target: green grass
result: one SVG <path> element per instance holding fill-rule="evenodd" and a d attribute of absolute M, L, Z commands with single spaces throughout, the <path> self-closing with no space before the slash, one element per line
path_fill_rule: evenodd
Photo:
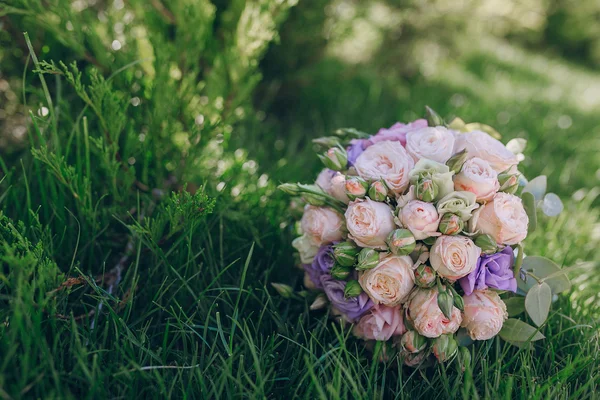
<path fill-rule="evenodd" d="M 82 79 L 102 100 L 91 99 L 101 115 L 112 114 L 104 123 L 60 74 L 43 75 L 55 107 L 49 117 L 34 116 L 26 151 L 3 162 L 0 227 L 0 398 L 387 398 L 412 399 L 479 398 L 502 399 L 597 398 L 600 386 L 600 212 L 598 208 L 600 152 L 597 91 L 582 99 L 579 88 L 597 87 L 599 74 L 540 54 L 532 54 L 506 43 L 482 41 L 459 58 L 441 65 L 431 76 L 408 79 L 374 65 L 352 67 L 330 56 L 288 75 L 274 101 L 259 99 L 254 108 L 265 110 L 266 116 L 222 120 L 204 130 L 194 151 L 170 139 L 183 132 L 197 134 L 189 125 L 196 112 L 177 108 L 195 100 L 193 87 L 166 77 L 170 71 L 155 60 L 156 81 L 135 79 L 136 64 L 122 56 L 117 65 L 103 64 L 113 75 L 112 86 L 90 81 L 89 69 Z M 427 103 L 446 117 L 456 116 L 496 126 L 506 139 L 522 136 L 529 140 L 524 166 L 526 175 L 548 174 L 550 190 L 559 194 L 565 203 L 565 212 L 555 219 L 543 219 L 537 232 L 526 240 L 526 253 L 550 257 L 566 267 L 586 260 L 591 266 L 573 273 L 574 290 L 558 297 L 542 333 L 548 338 L 522 350 L 495 339 L 471 347 L 472 364 L 463 370 L 455 363 L 420 371 L 403 368 L 394 357 L 385 364 L 371 360 L 369 352 L 323 312 L 309 312 L 307 301 L 282 299 L 268 283 L 285 282 L 301 289 L 301 273 L 293 266 L 293 222 L 285 196 L 274 189 L 280 181 L 313 181 L 320 167 L 310 139 L 349 125 L 366 131 L 419 117 Z M 29 63 L 23 92 L 38 105 L 46 99 L 39 76 L 32 73 Z M 143 101 L 139 110 L 124 105 L 133 82 L 142 85 Z M 199 75 L 204 83 L 228 99 L 226 81 Z M 105 131 L 112 133 L 121 157 L 103 140 Z M 227 113 L 211 108 L 208 117 L 227 118 Z M 281 83 L 272 77 L 263 84 L 268 89 Z M 149 141 L 140 145 L 139 132 L 147 132 Z M 128 169 L 121 164 L 132 157 L 138 161 Z M 176 47 L 164 59 L 175 59 Z"/>

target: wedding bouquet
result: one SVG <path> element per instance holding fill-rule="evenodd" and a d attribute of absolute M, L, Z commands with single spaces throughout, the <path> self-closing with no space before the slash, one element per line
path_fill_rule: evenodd
<path fill-rule="evenodd" d="M 328 306 L 331 315 L 351 324 L 355 336 L 366 341 L 369 347 L 378 351 L 379 357 L 399 353 L 407 366 L 421 366 L 436 359 L 440 362 L 452 360 L 461 348 L 477 340 L 487 340 L 497 336 L 520 347 L 544 338 L 536 327 L 514 317 L 526 311 L 530 320 L 539 327 L 547 319 L 553 295 L 569 288 L 570 283 L 563 270 L 551 261 L 542 257 L 524 256 L 523 241 L 536 226 L 536 206 L 540 206 L 546 215 L 555 216 L 563 209 L 560 199 L 552 193 L 545 194 L 545 177 L 539 177 L 528 183 L 518 169 L 526 141 L 514 138 L 506 147 L 492 127 L 477 123 L 467 124 L 458 118 L 447 124 L 432 110 L 427 108 L 428 117 L 405 124 L 399 123 L 372 136 L 354 129 L 341 129 L 334 136 L 315 139 L 315 143 L 328 149 L 320 157 L 326 168 L 319 175 L 314 185 L 282 184 L 279 189 L 298 198 L 293 204 L 305 204 L 293 247 L 298 250 L 300 264 L 304 271 L 304 285 L 308 290 L 299 293 L 314 298 L 311 310 Z M 281 284 L 272 284 L 281 294 L 294 295 L 292 288 Z"/>

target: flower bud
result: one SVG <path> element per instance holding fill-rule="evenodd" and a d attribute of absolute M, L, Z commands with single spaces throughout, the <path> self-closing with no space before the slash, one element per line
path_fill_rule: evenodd
<path fill-rule="evenodd" d="M 461 346 L 459 348 L 459 361 L 461 369 L 464 372 L 466 369 L 470 367 L 472 359 L 471 354 L 468 348 Z"/>
<path fill-rule="evenodd" d="M 497 252 L 497 244 L 494 238 L 490 235 L 486 234 L 483 234 L 478 236 L 475 240 L 475 245 L 481 249 L 483 253 L 488 254 L 493 254 Z"/>
<path fill-rule="evenodd" d="M 498 176 L 498 180 L 500 184 L 499 191 L 514 194 L 517 190 L 519 186 L 519 180 L 517 174 L 511 174 L 502 172 Z"/>
<path fill-rule="evenodd" d="M 451 359 L 457 354 L 458 350 L 458 344 L 454 338 L 452 334 L 444 334 L 435 339 L 434 339 L 432 348 L 434 356 L 436 357 L 439 362 L 443 362 L 447 361 Z"/>
<path fill-rule="evenodd" d="M 400 343 L 402 349 L 409 353 L 417 353 L 425 349 L 427 345 L 427 339 L 423 336 L 419 335 L 416 331 L 412 330 L 408 330 L 402 337 Z"/>
<path fill-rule="evenodd" d="M 387 239 L 387 243 L 390 251 L 396 255 L 408 255 L 415 249 L 416 245 L 416 241 L 414 237 L 411 232 L 407 229 L 396 229 L 390 233 Z"/>
<path fill-rule="evenodd" d="M 330 136 L 326 137 L 320 137 L 312 140 L 312 142 L 316 144 L 321 145 L 327 148 L 336 147 L 341 145 L 340 142 L 339 138 L 335 136 Z"/>
<path fill-rule="evenodd" d="M 455 235 L 461 232 L 464 227 L 464 223 L 462 219 L 456 214 L 451 213 L 447 213 L 443 215 L 443 216 L 440 222 L 439 228 L 440 232 L 446 235 Z"/>
<path fill-rule="evenodd" d="M 364 291 L 357 280 L 351 280 L 347 282 L 347 283 L 344 290 L 344 294 L 345 298 L 353 297 L 357 297 L 358 296 Z"/>
<path fill-rule="evenodd" d="M 462 297 L 458 294 L 452 285 L 449 285 L 449 288 L 452 294 L 454 306 L 459 309 L 459 310 L 464 311 L 464 301 Z"/>
<path fill-rule="evenodd" d="M 319 207 L 324 206 L 327 204 L 327 203 L 324 197 L 316 194 L 310 193 L 303 193 L 302 197 L 306 203 L 310 204 L 310 205 Z"/>
<path fill-rule="evenodd" d="M 294 292 L 292 287 L 288 285 L 280 283 L 271 283 L 271 285 L 278 293 L 280 295 L 285 298 L 291 298 Z"/>
<path fill-rule="evenodd" d="M 348 161 L 347 156 L 346 150 L 341 147 L 331 147 L 324 155 L 320 155 L 319 157 L 325 166 L 325 167 L 333 170 L 338 171 L 345 169 Z"/>
<path fill-rule="evenodd" d="M 417 183 L 415 191 L 415 194 L 418 199 L 425 202 L 432 202 L 436 197 L 438 193 L 438 187 L 436 183 L 432 180 L 428 178 L 421 178 Z"/>
<path fill-rule="evenodd" d="M 437 298 L 438 305 L 440 309 L 446 318 L 451 319 L 452 315 L 452 310 L 454 306 L 454 302 L 453 297 L 448 291 L 444 290 L 439 292 Z"/>
<path fill-rule="evenodd" d="M 445 123 L 442 117 L 438 114 L 431 108 L 428 106 L 426 106 L 426 117 L 428 124 L 428 126 L 443 126 L 446 124 Z"/>
<path fill-rule="evenodd" d="M 326 307 L 329 302 L 327 296 L 323 293 L 319 293 L 316 297 L 312 304 L 310 305 L 309 309 L 312 311 L 318 310 L 323 308 Z"/>
<path fill-rule="evenodd" d="M 345 185 L 346 195 L 352 200 L 359 198 L 363 198 L 366 196 L 369 186 L 367 182 L 363 179 L 357 176 L 351 176 L 346 179 Z"/>
<path fill-rule="evenodd" d="M 375 201 L 381 201 L 381 202 L 385 200 L 388 194 L 388 189 L 385 183 L 381 180 L 372 183 L 369 189 L 368 194 L 371 199 Z"/>
<path fill-rule="evenodd" d="M 358 264 L 356 269 L 361 270 L 366 270 L 371 269 L 375 267 L 379 264 L 379 253 L 373 249 L 367 248 L 363 248 L 358 255 Z"/>
<path fill-rule="evenodd" d="M 356 262 L 357 257 L 359 252 L 360 252 L 360 248 L 356 247 L 352 242 L 346 241 L 345 242 L 341 242 L 333 246 L 333 250 L 334 258 L 339 265 L 346 267 L 352 267 Z"/>
<path fill-rule="evenodd" d="M 299 195 L 301 192 L 297 184 L 287 183 L 285 183 L 278 186 L 278 189 L 281 190 L 287 194 L 292 195 Z"/>
<path fill-rule="evenodd" d="M 467 151 L 468 150 L 464 149 L 463 150 L 453 155 L 446 163 L 446 165 L 451 169 L 449 170 L 453 172 L 457 175 L 460 171 L 467 158 Z"/>
<path fill-rule="evenodd" d="M 437 276 L 434 269 L 430 266 L 425 264 L 421 264 L 416 268 L 414 272 L 415 276 L 415 282 L 419 287 L 426 288 L 430 288 L 435 284 Z"/>
<path fill-rule="evenodd" d="M 345 267 L 338 264 L 336 264 L 331 268 L 330 272 L 331 276 L 335 279 L 340 280 L 342 280 L 347 279 L 353 269 L 350 267 Z"/>

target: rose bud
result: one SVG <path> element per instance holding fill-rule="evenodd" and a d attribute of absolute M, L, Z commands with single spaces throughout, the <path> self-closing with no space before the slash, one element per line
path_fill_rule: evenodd
<path fill-rule="evenodd" d="M 291 195 L 298 195 L 302 192 L 301 191 L 297 184 L 287 183 L 285 183 L 278 186 L 278 189 L 283 191 L 285 193 Z"/>
<path fill-rule="evenodd" d="M 280 295 L 285 298 L 289 298 L 293 296 L 294 291 L 292 287 L 288 285 L 280 283 L 271 283 L 271 285 L 279 294 Z"/>
<path fill-rule="evenodd" d="M 425 178 L 426 179 L 419 179 L 416 186 L 415 193 L 416 197 L 420 200 L 426 202 L 432 202 L 436 197 L 438 193 L 438 186 L 433 180 Z"/>
<path fill-rule="evenodd" d="M 367 182 L 363 179 L 357 176 L 351 176 L 347 178 L 345 183 L 346 195 L 352 200 L 359 198 L 363 198 L 366 196 L 369 186 Z"/>
<path fill-rule="evenodd" d="M 464 223 L 462 219 L 456 214 L 451 213 L 447 213 L 443 215 L 443 216 L 440 222 L 439 228 L 440 232 L 446 235 L 455 235 L 461 232 L 464 227 Z"/>
<path fill-rule="evenodd" d="M 498 175 L 498 179 L 500 186 L 499 191 L 508 193 L 513 194 L 517 191 L 519 185 L 518 174 L 510 174 L 504 172 Z"/>
<path fill-rule="evenodd" d="M 390 251 L 396 255 L 408 255 L 414 250 L 416 245 L 416 241 L 414 237 L 411 232 L 407 229 L 396 229 L 390 233 L 387 239 L 387 243 Z"/>
<path fill-rule="evenodd" d="M 427 357 L 429 353 L 424 351 L 423 352 L 415 353 L 414 354 L 405 352 L 403 355 L 404 357 L 404 363 L 406 366 L 414 368 L 418 367 L 425 366 L 429 360 Z"/>
<path fill-rule="evenodd" d="M 443 362 L 447 361 L 451 359 L 457 354 L 458 350 L 458 344 L 455 339 L 453 335 L 444 334 L 435 339 L 432 347 L 433 353 L 439 362 Z"/>
<path fill-rule="evenodd" d="M 414 270 L 415 276 L 415 282 L 419 287 L 426 288 L 430 288 L 435 284 L 437 276 L 434 269 L 430 265 L 422 264 Z"/>
<path fill-rule="evenodd" d="M 372 183 L 368 191 L 368 194 L 371 199 L 377 201 L 384 201 L 386 198 L 388 194 L 388 190 L 386 185 L 384 181 L 380 180 Z"/>
<path fill-rule="evenodd" d="M 486 254 L 493 254 L 497 252 L 497 244 L 495 240 L 492 236 L 487 234 L 484 234 L 479 236 L 475 239 L 475 243 L 477 247 L 481 248 L 482 252 Z"/>
<path fill-rule="evenodd" d="M 444 289 L 439 288 L 438 291 L 439 291 L 437 299 L 438 306 L 446 318 L 452 318 L 452 312 L 454 305 L 454 301 L 453 297 L 450 292 Z"/>
<path fill-rule="evenodd" d="M 350 274 L 353 268 L 349 267 L 345 267 L 338 264 L 335 264 L 331 269 L 330 273 L 333 278 L 339 280 L 343 280 L 347 278 Z"/>
<path fill-rule="evenodd" d="M 348 159 L 346 150 L 341 147 L 332 147 L 323 155 L 319 155 L 319 157 L 325 166 L 325 167 L 333 170 L 338 171 L 345 169 L 347 165 Z"/>
<path fill-rule="evenodd" d="M 363 248 L 358 255 L 358 264 L 355 269 L 362 270 L 366 270 L 371 269 L 375 267 L 379 264 L 379 253 L 373 249 L 367 248 Z"/>
<path fill-rule="evenodd" d="M 463 150 L 453 155 L 446 163 L 446 165 L 451 169 L 449 170 L 453 172 L 457 175 L 460 171 L 467 158 L 467 152 L 464 148 Z"/>
<path fill-rule="evenodd" d="M 453 299 L 453 303 L 455 307 L 462 311 L 464 311 L 464 301 L 462 297 L 458 294 L 452 285 L 449 285 L 448 287 L 452 295 Z"/>
<path fill-rule="evenodd" d="M 319 293 L 316 297 L 312 304 L 310 305 L 309 309 L 312 311 L 318 310 L 323 308 L 326 307 L 329 302 L 327 296 L 323 293 Z"/>
<path fill-rule="evenodd" d="M 400 343 L 402 349 L 409 353 L 417 353 L 425 349 L 427 345 L 427 340 L 424 336 L 420 335 L 415 331 L 409 329 L 402 337 Z"/>
<path fill-rule="evenodd" d="M 339 265 L 346 267 L 352 267 L 356 262 L 357 257 L 360 249 L 352 243 L 348 241 L 344 241 L 346 242 L 341 242 L 333 246 L 333 252 L 334 258 Z"/>
<path fill-rule="evenodd" d="M 363 291 L 363 290 L 358 281 L 356 280 L 352 280 L 348 281 L 344 290 L 344 297 L 346 298 L 359 296 Z"/>

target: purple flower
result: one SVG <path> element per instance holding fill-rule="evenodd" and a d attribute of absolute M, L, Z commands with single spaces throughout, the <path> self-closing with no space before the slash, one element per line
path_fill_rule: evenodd
<path fill-rule="evenodd" d="M 308 273 L 311 280 L 319 290 L 324 288 L 321 282 L 321 276 L 325 275 L 330 276 L 330 271 L 334 264 L 333 252 L 333 248 L 331 244 L 327 244 L 320 247 L 316 255 L 311 264 L 304 264 L 304 270 Z"/>
<path fill-rule="evenodd" d="M 338 310 L 345 315 L 350 322 L 355 322 L 363 315 L 375 305 L 365 292 L 356 297 L 345 298 L 344 291 L 347 281 L 337 280 L 328 275 L 321 275 L 321 283 L 326 294 L 332 305 Z"/>
<path fill-rule="evenodd" d="M 365 148 L 376 143 L 383 141 L 399 141 L 404 147 L 406 144 L 406 134 L 409 132 L 424 128 L 428 126 L 427 120 L 423 119 L 419 119 L 407 124 L 399 123 L 399 122 L 393 125 L 388 129 L 384 128 L 380 129 L 377 134 L 373 136 L 368 140 L 368 144 Z"/>
<path fill-rule="evenodd" d="M 465 277 L 460 279 L 459 282 L 466 295 L 471 295 L 474 290 L 482 290 L 488 288 L 492 288 L 516 292 L 517 288 L 517 283 L 512 270 L 514 255 L 512 248 L 507 245 L 502 251 L 491 255 L 483 255 L 479 258 L 476 269 Z"/>
<path fill-rule="evenodd" d="M 353 166 L 355 162 L 359 155 L 363 152 L 366 147 L 368 140 L 366 139 L 352 139 L 350 144 L 347 148 L 347 152 L 348 162 L 349 166 Z"/>

